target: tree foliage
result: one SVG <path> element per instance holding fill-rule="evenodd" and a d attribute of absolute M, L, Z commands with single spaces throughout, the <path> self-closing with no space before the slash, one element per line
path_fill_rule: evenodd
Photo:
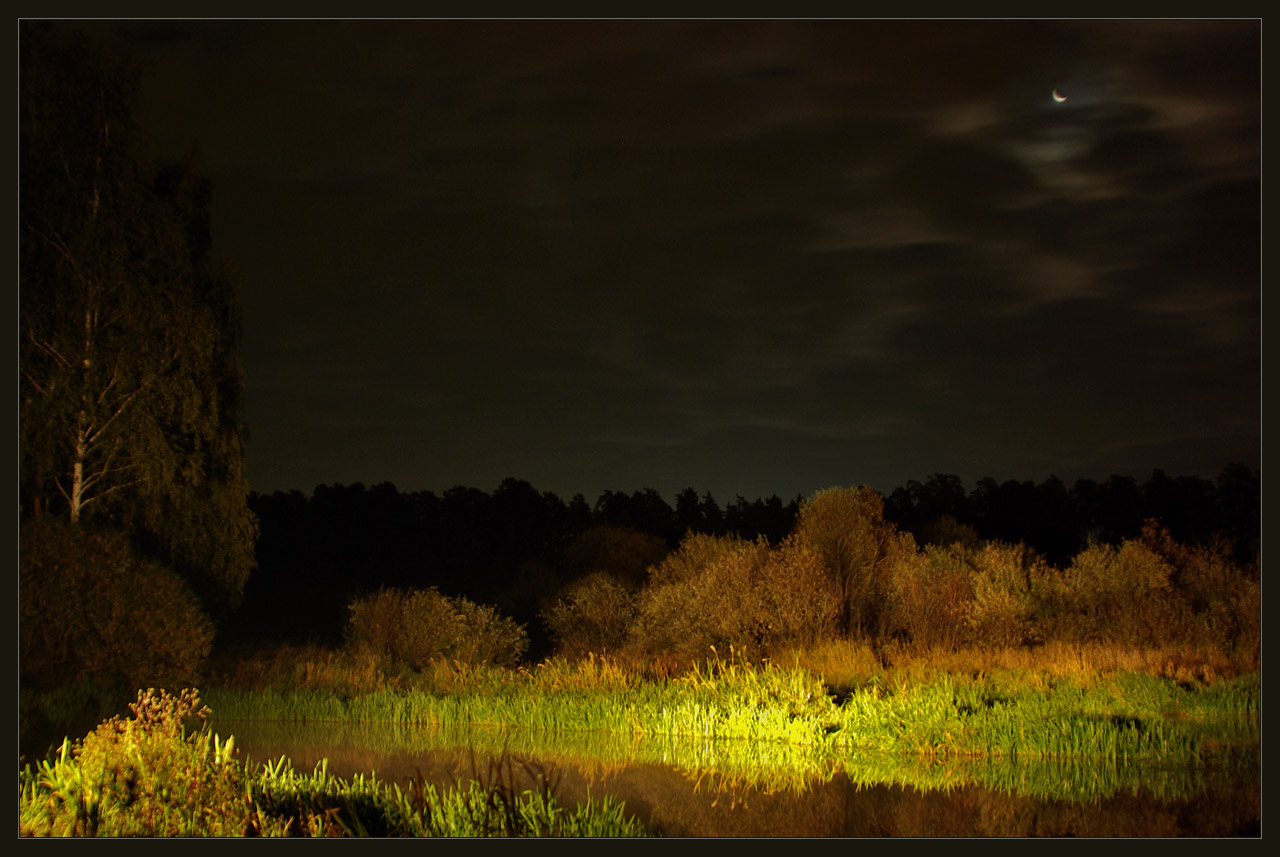
<path fill-rule="evenodd" d="M 196 682 L 213 643 L 213 628 L 188 585 L 169 568 L 137 555 L 120 533 L 71 524 L 47 516 L 24 523 L 20 535 L 20 567 L 19 648 L 21 680 L 43 687 L 82 679 L 134 687 L 180 687 Z"/>
<path fill-rule="evenodd" d="M 889 619 L 886 610 L 892 568 L 899 559 L 915 551 L 914 543 L 909 535 L 901 534 L 884 518 L 884 501 L 879 493 L 868 487 L 855 488 L 830 488 L 816 493 L 801 506 L 796 529 L 796 537 L 820 557 L 840 592 L 842 604 L 840 627 L 846 634 L 879 639 L 887 631 Z"/>
<path fill-rule="evenodd" d="M 256 524 L 248 508 L 243 459 L 244 434 L 237 413 L 243 383 L 233 351 L 238 333 L 232 278 L 209 257 L 209 182 L 196 173 L 192 160 L 160 167 L 150 157 L 133 117 L 137 75 L 128 65 L 105 54 L 85 38 L 66 39 L 46 24 L 24 24 L 20 31 L 20 499 L 27 514 L 55 513 L 127 531 L 148 552 L 182 572 L 212 608 L 235 604 L 252 567 Z"/>

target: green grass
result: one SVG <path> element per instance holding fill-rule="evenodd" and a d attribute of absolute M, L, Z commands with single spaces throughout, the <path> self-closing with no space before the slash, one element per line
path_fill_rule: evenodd
<path fill-rule="evenodd" d="M 345 698 L 314 690 L 246 691 L 212 688 L 206 696 L 220 718 L 425 724 L 436 727 L 468 724 L 517 728 L 541 733 L 594 731 L 651 737 L 751 740 L 756 743 L 819 748 L 839 754 L 881 753 L 944 759 L 1091 759 L 1189 764 L 1259 739 L 1260 683 L 1256 675 L 1193 687 L 1133 671 L 1082 680 L 1069 677 L 931 674 L 920 679 L 893 674 L 849 692 L 839 703 L 820 680 L 801 668 L 715 661 L 676 678 L 645 680 L 610 675 L 606 682 L 588 668 L 554 661 L 532 671 L 476 670 L 444 689 L 381 690 Z"/>

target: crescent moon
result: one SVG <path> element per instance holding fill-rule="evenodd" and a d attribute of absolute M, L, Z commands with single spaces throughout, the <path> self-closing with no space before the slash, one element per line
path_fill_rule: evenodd
<path fill-rule="evenodd" d="M 1060 95 L 1055 88 L 1052 93 L 1052 97 L 1055 102 L 1060 103 L 1065 102 L 1068 97 Z"/>

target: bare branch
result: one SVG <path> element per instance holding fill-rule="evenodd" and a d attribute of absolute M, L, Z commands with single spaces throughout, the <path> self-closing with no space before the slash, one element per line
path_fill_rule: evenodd
<path fill-rule="evenodd" d="M 111 377 L 104 386 L 99 394 L 95 403 L 95 407 L 100 407 L 107 395 L 117 382 L 119 375 L 119 359 L 114 363 Z"/>
<path fill-rule="evenodd" d="M 71 499 L 70 495 L 62 484 L 60 478 L 56 477 L 55 476 L 54 481 L 55 486 L 63 497 L 70 505 Z"/>
<path fill-rule="evenodd" d="M 36 338 L 33 330 L 28 325 L 27 329 L 28 337 L 32 344 L 54 358 L 59 363 L 66 368 L 72 368 L 72 364 L 53 346 Z"/>
<path fill-rule="evenodd" d="M 141 384 L 111 408 L 112 412 L 105 422 L 95 431 L 90 432 L 86 437 L 86 444 L 93 445 L 97 440 L 124 411 L 137 395 L 148 386 L 148 380 L 144 378 Z"/>
<path fill-rule="evenodd" d="M 81 510 L 90 503 L 108 495 L 116 491 L 146 482 L 146 477 L 139 477 L 128 482 L 118 483 L 91 497 L 86 498 L 82 498 L 81 503 Z"/>
<path fill-rule="evenodd" d="M 23 375 L 30 384 L 43 396 L 48 395 L 48 390 L 37 381 L 26 369 L 21 370 Z"/>

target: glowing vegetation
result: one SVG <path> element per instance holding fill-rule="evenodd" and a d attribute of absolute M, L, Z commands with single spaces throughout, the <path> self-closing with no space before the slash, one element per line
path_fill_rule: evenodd
<path fill-rule="evenodd" d="M 1189 685 L 1133 671 L 1065 674 L 1000 670 L 968 676 L 909 667 L 867 675 L 859 686 L 838 691 L 806 668 L 717 658 L 672 678 L 656 678 L 595 657 L 578 662 L 549 661 L 533 669 L 512 671 L 483 668 L 440 669 L 416 688 L 384 689 L 345 698 L 319 688 L 240 690 L 212 688 L 208 695 L 222 718 L 427 724 L 438 728 L 476 725 L 549 732 L 595 731 L 624 735 L 750 740 L 808 746 L 842 754 L 874 752 L 918 757 L 965 758 L 1159 760 L 1173 764 L 1195 764 L 1226 746 L 1246 745 L 1257 740 L 1261 685 L 1256 675 L 1205 685 Z"/>
<path fill-rule="evenodd" d="M 56 757 L 20 771 L 19 834 L 33 836 L 639 836 L 647 831 L 624 814 L 624 808 L 608 798 L 570 808 L 559 806 L 544 780 L 542 789 L 517 790 L 510 763 L 494 765 L 486 782 L 472 781 L 467 786 L 443 791 L 417 780 L 404 789 L 359 776 L 347 780 L 330 776 L 324 764 L 308 775 L 295 772 L 288 760 L 243 766 L 233 758 L 234 737 L 223 740 L 204 727 L 185 733 L 182 721 L 207 714 L 192 691 L 175 698 L 164 693 L 140 692 L 131 719 L 112 718 L 80 742 L 65 742 Z"/>

